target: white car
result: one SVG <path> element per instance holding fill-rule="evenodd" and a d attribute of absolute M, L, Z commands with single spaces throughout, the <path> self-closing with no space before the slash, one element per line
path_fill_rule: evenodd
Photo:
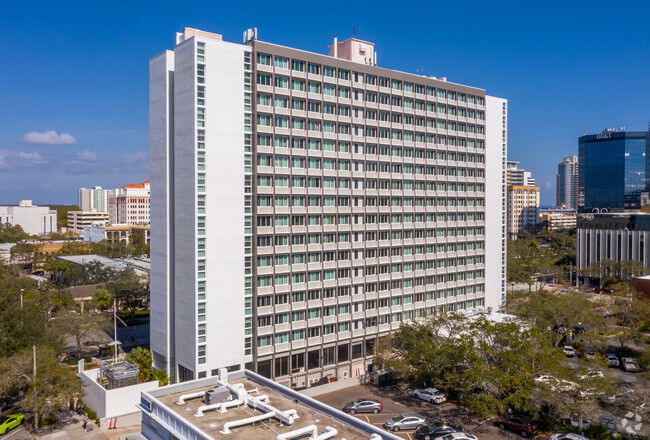
<path fill-rule="evenodd" d="M 567 357 L 573 357 L 576 355 L 575 351 L 572 346 L 564 346 L 563 349 L 563 351 Z"/>
<path fill-rule="evenodd" d="M 557 433 L 559 434 L 554 434 L 548 439 L 551 440 L 589 440 L 588 438 L 578 434 L 574 433 Z"/>
<path fill-rule="evenodd" d="M 442 440 L 478 440 L 476 436 L 473 435 L 460 432 L 455 432 L 457 433 L 449 433 L 439 438 Z"/>
<path fill-rule="evenodd" d="M 418 389 L 413 392 L 413 396 L 423 400 L 437 404 L 440 404 L 446 401 L 446 397 L 442 392 L 435 388 L 425 388 L 423 389 Z"/>

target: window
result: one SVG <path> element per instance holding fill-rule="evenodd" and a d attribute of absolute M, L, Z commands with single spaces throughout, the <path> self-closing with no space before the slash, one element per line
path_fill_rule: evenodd
<path fill-rule="evenodd" d="M 271 55 L 264 54 L 260 53 L 258 53 L 257 56 L 257 63 L 259 64 L 271 66 Z"/>

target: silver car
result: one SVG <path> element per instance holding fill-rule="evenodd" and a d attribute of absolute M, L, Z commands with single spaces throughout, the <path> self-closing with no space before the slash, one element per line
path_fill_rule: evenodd
<path fill-rule="evenodd" d="M 425 401 L 440 404 L 446 401 L 446 397 L 442 392 L 435 388 L 426 388 L 422 389 L 418 389 L 414 391 L 413 396 Z"/>
<path fill-rule="evenodd" d="M 411 413 L 404 413 L 391 418 L 386 421 L 383 426 L 387 429 L 395 432 L 404 429 L 404 430 L 408 429 L 411 430 L 415 429 L 420 426 L 428 424 L 426 418 L 420 415 Z"/>
<path fill-rule="evenodd" d="M 638 372 L 639 368 L 637 362 L 632 358 L 622 358 L 621 361 L 621 366 L 624 371 L 629 372 Z"/>
<path fill-rule="evenodd" d="M 362 398 L 348 403 L 343 407 L 343 411 L 352 415 L 358 412 L 360 413 L 365 412 L 372 413 L 376 414 L 382 411 L 383 407 L 382 403 L 375 399 L 367 398 Z"/>

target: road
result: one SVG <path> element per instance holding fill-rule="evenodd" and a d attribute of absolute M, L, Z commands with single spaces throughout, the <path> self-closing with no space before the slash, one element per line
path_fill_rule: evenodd
<path fill-rule="evenodd" d="M 141 346 L 149 349 L 150 338 L 149 331 L 150 327 L 148 322 L 135 325 L 130 325 L 129 327 L 125 327 L 122 323 L 118 321 L 117 326 L 118 340 L 122 343 L 121 347 L 123 351 L 128 352 L 133 348 L 137 346 Z"/>

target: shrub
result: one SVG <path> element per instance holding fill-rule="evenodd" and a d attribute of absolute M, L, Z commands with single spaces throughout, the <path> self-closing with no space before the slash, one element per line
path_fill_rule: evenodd
<path fill-rule="evenodd" d="M 95 411 L 88 407 L 85 407 L 85 413 L 87 414 L 88 418 L 94 421 L 98 424 L 100 423 L 100 421 Z"/>

